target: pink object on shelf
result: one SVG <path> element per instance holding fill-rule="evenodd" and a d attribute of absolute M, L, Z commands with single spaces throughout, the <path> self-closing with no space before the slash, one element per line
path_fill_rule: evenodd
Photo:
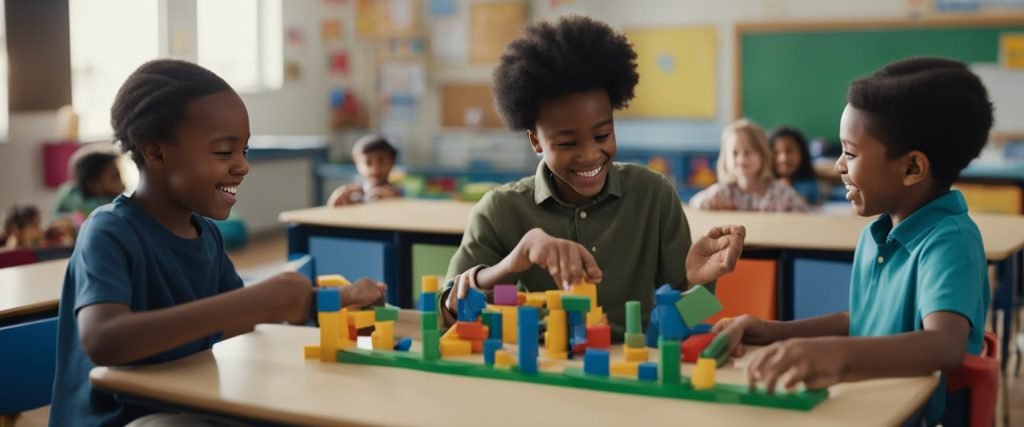
<path fill-rule="evenodd" d="M 493 296 L 495 305 L 514 306 L 518 305 L 518 297 L 517 286 L 505 284 L 506 285 L 495 285 Z"/>
<path fill-rule="evenodd" d="M 47 142 L 43 144 L 43 160 L 44 182 L 46 186 L 53 188 L 58 187 L 69 179 L 69 162 L 73 154 L 82 146 L 78 141 L 70 140 Z"/>

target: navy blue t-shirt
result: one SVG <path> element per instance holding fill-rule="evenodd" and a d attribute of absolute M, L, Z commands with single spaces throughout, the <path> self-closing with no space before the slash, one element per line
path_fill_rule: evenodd
<path fill-rule="evenodd" d="M 240 288 L 242 282 L 225 252 L 219 231 L 209 219 L 193 214 L 192 222 L 200 235 L 195 239 L 186 239 L 172 233 L 127 197 L 119 196 L 112 203 L 96 209 L 82 227 L 66 273 L 59 309 L 59 324 L 57 350 L 57 365 L 50 414 L 50 425 L 121 425 L 149 412 L 141 408 L 126 405 L 111 394 L 93 390 L 88 379 L 89 372 L 95 365 L 83 349 L 78 331 L 77 314 L 82 307 L 98 303 L 115 303 L 127 305 L 135 312 L 161 309 L 190 302 Z M 133 363 L 144 364 L 172 361 L 210 348 L 221 338 L 219 333 Z"/>

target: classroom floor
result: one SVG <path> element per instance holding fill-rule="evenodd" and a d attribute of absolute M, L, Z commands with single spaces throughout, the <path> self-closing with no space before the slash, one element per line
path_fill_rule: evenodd
<path fill-rule="evenodd" d="M 229 256 L 232 260 L 236 268 L 244 279 L 263 277 L 274 271 L 279 271 L 286 261 L 287 240 L 285 234 L 281 232 L 256 237 L 244 248 L 229 252 Z M 1005 377 L 1006 387 L 1001 387 L 999 402 L 997 409 L 996 426 L 1003 427 L 1009 427 L 1013 425 L 1024 425 L 1024 376 L 1014 378 L 1011 372 Z M 18 427 L 46 427 L 49 414 L 49 407 L 45 407 L 24 413 L 17 420 L 14 425 Z M 1009 406 L 1009 418 L 1014 422 L 1006 423 L 1002 415 L 1007 402 Z M 1008 366 L 1012 369 L 1016 362 L 1016 356 L 1011 353 Z M 1002 390 L 1007 390 L 1005 396 Z M 1024 311 L 1019 314 L 1024 315 Z"/>

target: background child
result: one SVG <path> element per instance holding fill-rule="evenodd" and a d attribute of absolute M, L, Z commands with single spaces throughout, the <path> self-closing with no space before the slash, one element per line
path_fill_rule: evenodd
<path fill-rule="evenodd" d="M 58 191 L 57 200 L 54 212 L 54 218 L 65 215 L 71 215 L 81 218 L 87 217 L 95 208 L 111 202 L 116 196 L 124 192 L 125 188 L 117 164 L 119 156 L 111 152 L 99 151 L 84 148 L 79 150 L 80 156 L 76 156 L 72 161 L 72 169 L 73 181 L 63 184 Z"/>
<path fill-rule="evenodd" d="M 644 166 L 613 163 L 617 149 L 613 113 L 631 100 L 639 77 L 636 71 L 636 55 L 626 37 L 606 24 L 581 16 L 566 16 L 554 22 L 542 22 L 526 27 L 524 36 L 508 45 L 494 74 L 494 95 L 499 112 L 512 130 L 524 133 L 534 152 L 544 155 L 534 176 L 492 190 L 475 206 L 459 249 L 450 261 L 448 276 L 460 284 L 456 293 L 446 288 L 447 310 L 442 310 L 448 322 L 454 322 L 453 310 L 469 285 L 487 291 L 496 284 L 521 282 L 529 291 L 564 289 L 584 279 L 598 283 L 597 294 L 616 336 L 624 329 L 626 301 L 638 300 L 649 314 L 654 287 L 666 283 L 681 289 L 692 283 L 709 283 L 732 269 L 741 251 L 745 231 L 740 227 L 715 227 L 691 246 L 690 232 L 676 191 L 666 178 Z"/>
<path fill-rule="evenodd" d="M 716 324 L 714 330 L 727 332 L 739 353 L 739 342 L 762 345 L 776 342 L 754 356 L 746 368 L 751 386 L 762 382 L 771 393 L 784 373 L 790 372 L 783 385 L 789 390 L 802 382 L 809 388 L 820 389 L 839 382 L 885 377 L 926 375 L 959 367 L 965 355 L 982 352 L 986 313 L 990 299 L 984 249 L 978 228 L 969 216 L 963 194 L 949 187 L 985 144 L 993 121 L 992 105 L 981 82 L 963 63 L 937 58 L 917 58 L 895 62 L 849 85 L 848 103 L 841 119 L 840 134 L 844 151 L 835 166 L 846 186 L 853 209 L 860 216 L 882 215 L 863 230 L 855 254 L 850 287 L 850 311 L 790 322 L 765 321 L 746 316 Z M 926 409 L 926 422 L 936 424 L 942 413 L 946 387 L 942 382 Z M 966 420 L 946 421 L 944 425 L 967 425 Z"/>
<path fill-rule="evenodd" d="M 817 205 L 823 202 L 822 190 L 813 168 L 807 141 L 803 134 L 793 127 L 780 127 L 772 131 L 768 138 L 769 144 L 773 152 L 773 172 L 775 177 L 785 184 L 792 186 L 804 199 L 810 205 Z"/>
<path fill-rule="evenodd" d="M 722 144 L 717 166 L 718 183 L 712 185 L 693 196 L 690 201 L 691 206 L 707 209 L 768 211 L 808 211 L 808 205 L 791 186 L 774 180 L 771 165 L 773 157 L 762 128 L 751 120 L 741 119 L 725 128 L 722 135 Z"/>
<path fill-rule="evenodd" d="M 9 208 L 5 216 L 4 221 L 3 234 L 0 240 L 3 244 L 2 249 L 37 248 L 43 245 L 44 241 L 44 237 L 40 212 L 35 206 L 27 205 L 14 205 Z"/>
<path fill-rule="evenodd" d="M 275 322 L 302 323 L 309 317 L 313 292 L 309 279 L 296 273 L 282 273 L 245 288 L 224 250 L 221 236 L 210 219 L 225 219 L 236 201 L 236 192 L 249 170 L 247 147 L 250 134 L 248 113 L 240 97 L 222 79 L 200 66 L 179 60 L 157 60 L 146 63 L 132 73 L 117 94 L 111 112 L 115 137 L 140 169 L 139 188 L 130 196 L 117 196 L 112 203 L 97 209 L 84 224 L 68 266 L 59 307 L 57 361 L 50 425 L 121 425 L 151 410 L 133 406 L 112 395 L 93 391 L 87 376 L 95 365 L 122 365 L 166 362 L 205 350 L 221 339 L 250 331 L 256 323 Z M 363 278 L 353 285 L 342 288 L 342 298 L 345 305 L 363 305 L 383 299 L 383 285 Z"/>
<path fill-rule="evenodd" d="M 388 179 L 390 173 L 397 160 L 397 151 L 384 137 L 372 134 L 360 138 L 353 147 L 353 159 L 363 182 L 344 185 L 334 190 L 328 200 L 327 206 L 338 206 L 353 203 L 367 202 L 389 198 L 401 197 L 401 190 L 389 184 Z"/>

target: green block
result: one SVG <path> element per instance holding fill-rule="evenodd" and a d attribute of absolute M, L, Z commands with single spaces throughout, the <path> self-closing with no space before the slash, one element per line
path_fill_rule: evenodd
<path fill-rule="evenodd" d="M 481 313 L 481 318 L 482 324 L 488 327 L 493 329 L 492 325 L 494 316 L 501 314 L 490 309 L 486 309 Z"/>
<path fill-rule="evenodd" d="M 685 324 L 690 328 L 694 327 L 722 310 L 722 306 L 719 300 L 709 291 L 704 286 L 698 285 L 682 294 L 682 298 L 675 303 L 676 307 L 682 317 Z"/>
<path fill-rule="evenodd" d="M 631 333 L 627 332 L 625 335 L 625 342 L 627 347 L 634 348 L 643 348 L 645 345 L 645 337 L 643 333 Z"/>
<path fill-rule="evenodd" d="M 727 350 L 730 339 L 729 333 L 719 333 L 700 354 L 700 358 L 708 358 L 719 359 Z"/>
<path fill-rule="evenodd" d="M 677 340 L 659 340 L 660 365 L 661 381 L 664 384 L 678 384 L 680 381 L 680 370 L 681 342 Z"/>
<path fill-rule="evenodd" d="M 626 333 L 628 334 L 633 333 L 638 334 L 642 333 L 641 305 L 639 301 L 628 301 L 625 306 L 626 308 Z"/>
<path fill-rule="evenodd" d="M 397 321 L 398 319 L 399 309 L 394 307 L 380 306 L 375 308 L 375 317 L 376 321 L 380 322 L 385 321 Z"/>
<path fill-rule="evenodd" d="M 422 312 L 421 315 L 421 327 L 422 331 L 439 330 L 438 323 L 438 312 Z"/>
<path fill-rule="evenodd" d="M 440 359 L 440 349 L 439 345 L 440 341 L 440 331 L 436 329 L 431 330 L 426 330 L 422 331 L 422 356 L 423 360 L 436 360 Z"/>
<path fill-rule="evenodd" d="M 574 295 L 562 295 L 562 299 L 563 309 L 566 311 L 586 313 L 590 311 L 591 305 L 590 298 L 586 296 Z"/>

